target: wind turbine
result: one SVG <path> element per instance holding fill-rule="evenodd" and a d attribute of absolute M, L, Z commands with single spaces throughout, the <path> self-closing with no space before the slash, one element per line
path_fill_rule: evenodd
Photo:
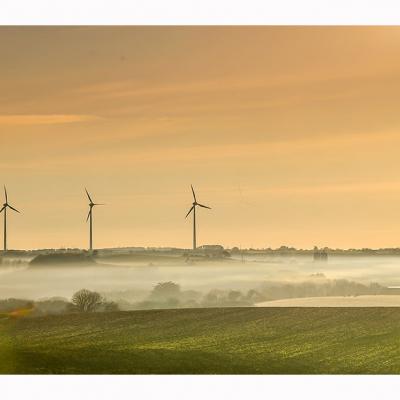
<path fill-rule="evenodd" d="M 93 202 L 86 188 L 85 189 L 86 193 L 89 200 L 89 212 L 87 217 L 86 222 L 90 219 L 90 230 L 89 249 L 91 253 L 93 250 L 93 236 L 92 238 L 93 225 L 92 210 L 94 206 L 100 205 L 104 205 L 105 204 L 95 203 Z"/>
<path fill-rule="evenodd" d="M 193 250 L 196 250 L 196 206 L 199 206 L 203 208 L 212 209 L 209 207 L 198 203 L 196 197 L 195 192 L 192 185 L 191 184 L 191 188 L 193 196 L 194 201 L 192 204 L 192 206 L 186 215 L 187 216 L 185 217 L 186 219 L 193 210 Z"/>
<path fill-rule="evenodd" d="M 8 203 L 8 197 L 6 188 L 4 185 L 5 198 L 5 202 L 0 212 L 4 212 L 4 251 L 7 251 L 7 208 L 9 208 L 14 211 L 20 213 L 20 212 L 9 204 Z"/>

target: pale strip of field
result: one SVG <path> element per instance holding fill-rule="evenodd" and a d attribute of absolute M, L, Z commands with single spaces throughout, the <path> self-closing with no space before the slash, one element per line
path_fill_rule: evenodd
<path fill-rule="evenodd" d="M 258 307 L 400 307 L 400 295 L 364 295 L 362 296 L 343 296 L 321 297 L 295 298 L 262 302 L 255 305 Z"/>

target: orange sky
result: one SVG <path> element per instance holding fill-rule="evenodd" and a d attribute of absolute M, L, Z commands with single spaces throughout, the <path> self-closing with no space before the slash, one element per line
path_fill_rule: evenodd
<path fill-rule="evenodd" d="M 9 248 L 87 247 L 87 203 L 84 191 L 86 185 L 96 201 L 108 204 L 94 210 L 95 247 L 136 245 L 191 246 L 191 220 L 183 219 L 191 204 L 190 183 L 196 187 L 199 201 L 211 206 L 212 210 L 199 210 L 198 242 L 248 247 L 290 246 L 371 247 L 400 246 L 400 28 L 391 27 L 85 27 L 1 27 L 0 32 L 0 161 L 1 179 L 8 187 L 10 203 L 24 212 L 9 217 Z"/>

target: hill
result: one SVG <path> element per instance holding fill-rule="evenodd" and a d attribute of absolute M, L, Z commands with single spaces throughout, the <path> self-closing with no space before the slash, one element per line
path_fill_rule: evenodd
<path fill-rule="evenodd" d="M 91 255 L 84 253 L 53 253 L 49 254 L 39 254 L 29 262 L 30 266 L 39 266 L 76 265 L 95 265 L 95 261 Z"/>
<path fill-rule="evenodd" d="M 368 373 L 400 373 L 399 331 L 400 327 L 400 308 L 220 308 L 216 309 L 196 309 L 162 310 L 64 315 L 33 318 L 14 318 L 0 317 L 0 372 L 24 374 L 69 373 L 79 374 L 96 373 L 163 374 L 167 373 L 186 374 L 257 374 L 330 373 L 341 374 Z"/>

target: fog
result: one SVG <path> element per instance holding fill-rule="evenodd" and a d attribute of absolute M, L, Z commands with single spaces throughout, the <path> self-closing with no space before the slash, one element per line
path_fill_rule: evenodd
<path fill-rule="evenodd" d="M 182 289 L 205 292 L 214 289 L 232 289 L 244 291 L 257 288 L 266 283 L 281 282 L 299 282 L 306 281 L 319 274 L 328 279 L 345 279 L 366 284 L 373 282 L 387 287 L 400 285 L 400 257 L 382 256 L 357 257 L 353 256 L 332 256 L 327 263 L 314 263 L 310 256 L 284 257 L 266 257 L 246 257 L 242 260 L 216 261 L 205 264 L 184 265 L 181 261 L 159 264 L 155 261 L 149 267 L 149 263 L 111 263 L 103 264 L 99 263 L 95 266 L 82 266 L 62 267 L 58 265 L 47 267 L 34 268 L 27 265 L 0 265 L 0 298 L 25 298 L 34 300 L 56 296 L 70 299 L 73 293 L 80 289 L 85 288 L 103 293 L 129 291 L 137 294 L 138 299 L 144 298 L 158 282 L 172 281 L 180 285 Z"/>

